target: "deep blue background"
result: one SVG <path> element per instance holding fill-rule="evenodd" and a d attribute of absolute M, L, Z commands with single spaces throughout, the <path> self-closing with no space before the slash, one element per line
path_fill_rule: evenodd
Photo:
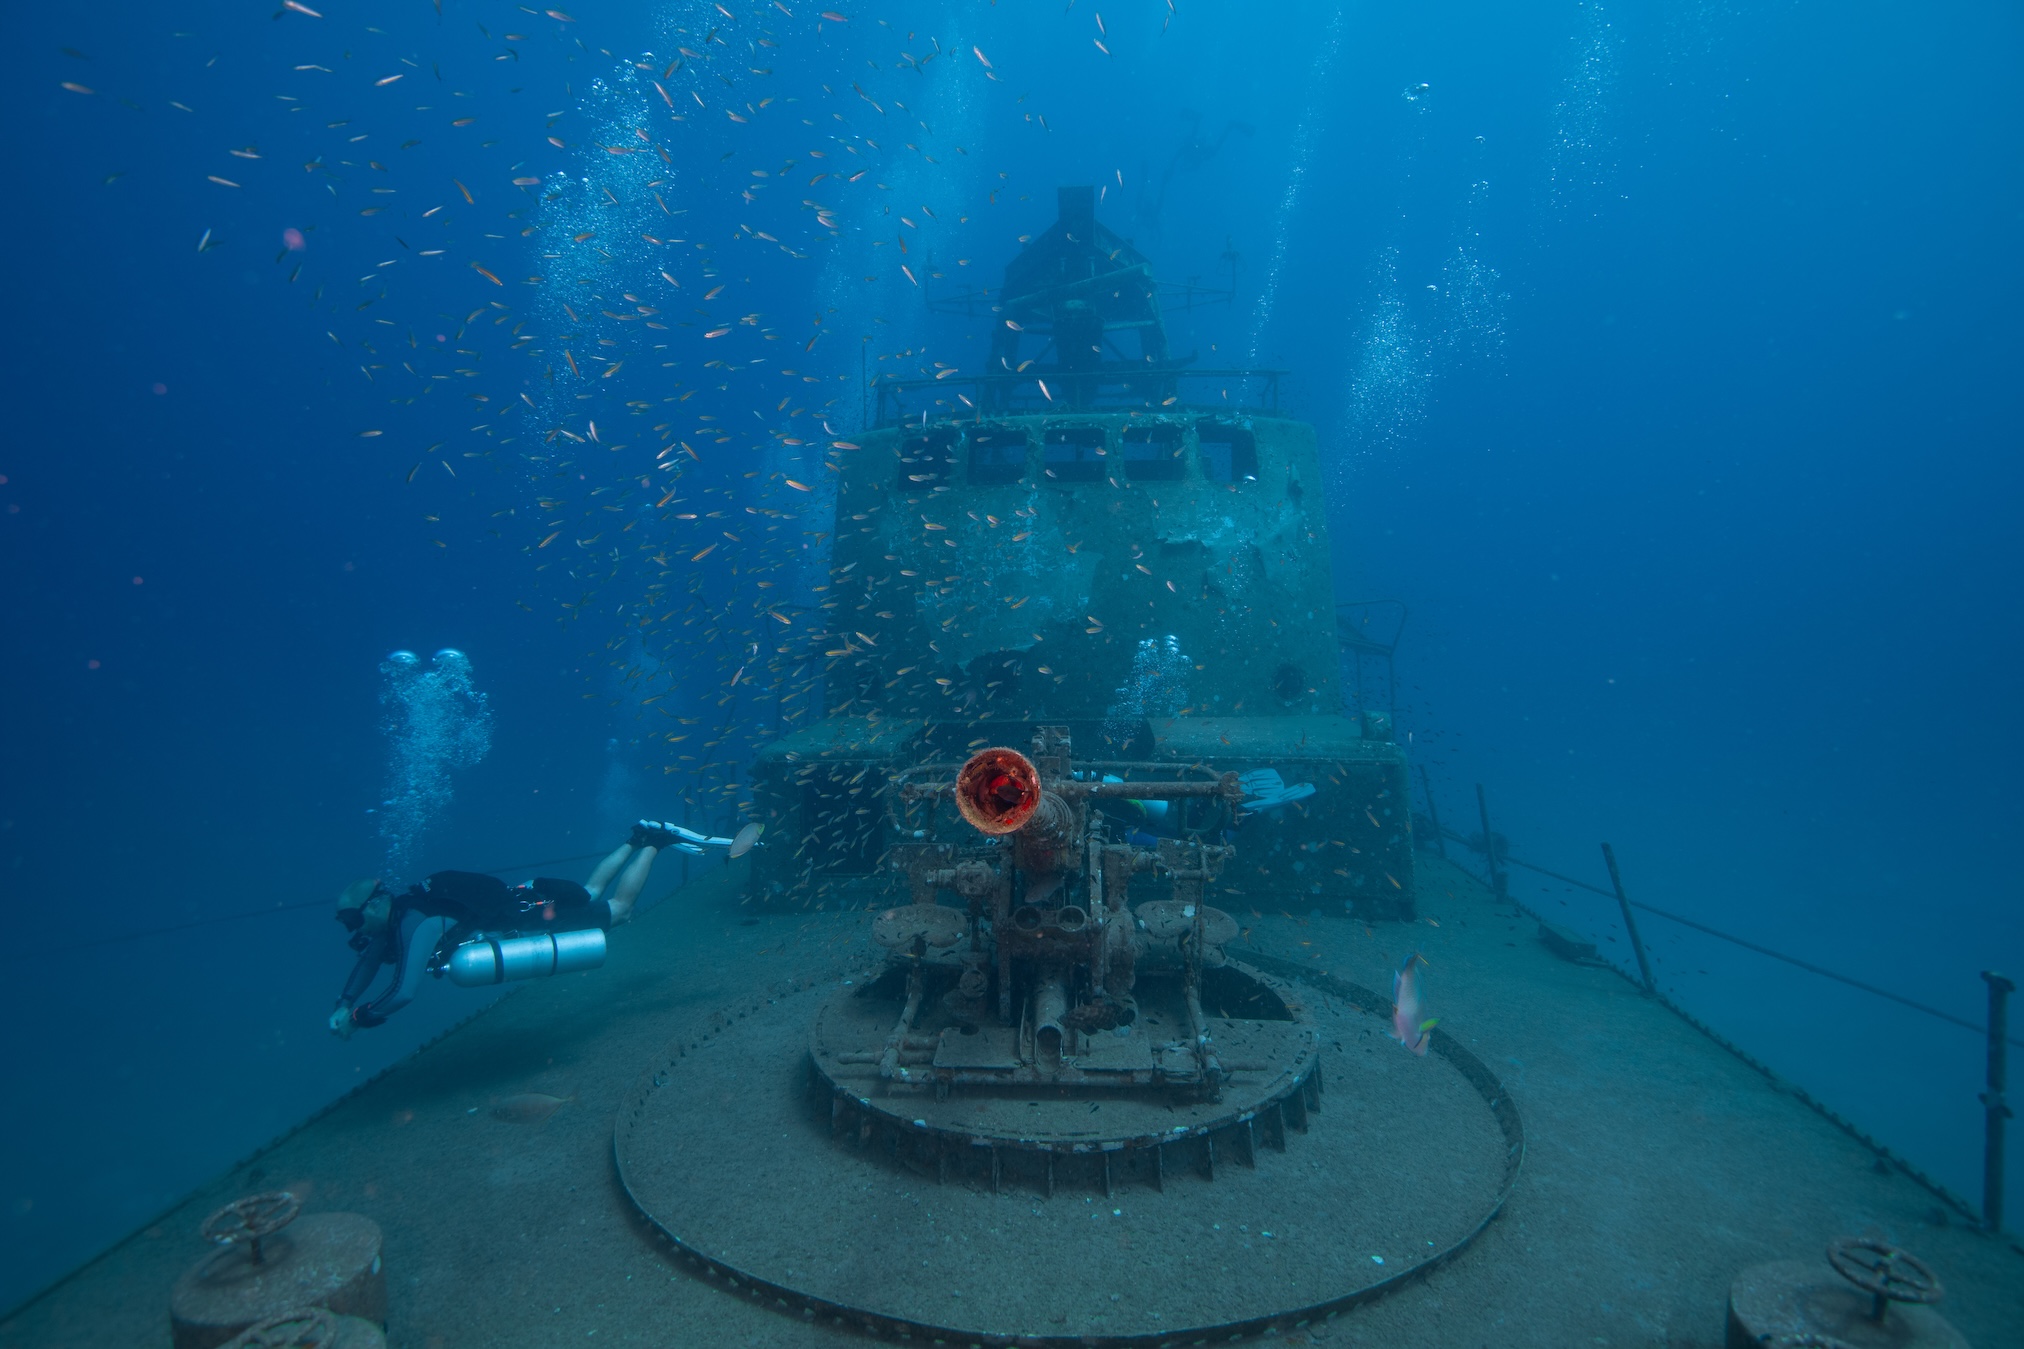
<path fill-rule="evenodd" d="M 1330 463 L 1340 595 L 1408 602 L 1402 714 L 1450 822 L 1466 829 L 1476 781 L 1520 855 L 1600 881 L 1596 842 L 1613 841 L 1637 896 L 1978 1019 L 1981 967 L 2024 967 L 2016 899 L 2019 615 L 2019 18 L 2002 5 L 1595 5 L 1273 6 L 1150 3 L 1036 4 L 885 5 L 827 23 L 804 7 L 627 6 L 561 23 L 500 3 L 328 4 L 323 15 L 124 4 L 25 13 L 0 62 L 11 162 L 0 501 L 4 1026 L 10 1073 L 0 1200 L 0 1304 L 10 1304 L 477 1005 L 439 988 L 383 1032 L 338 1045 L 321 1026 L 348 959 L 321 901 L 381 861 L 370 808 L 383 788 L 376 663 L 393 647 L 465 649 L 493 706 L 496 748 L 424 843 L 420 865 L 504 865 L 605 847 L 628 810 L 726 812 L 654 731 L 672 711 L 737 739 L 778 711 L 715 706 L 749 641 L 773 640 L 757 602 L 817 603 L 820 517 L 822 470 L 785 396 L 855 428 L 859 367 L 976 366 L 982 326 L 927 315 L 901 261 L 937 290 L 989 284 L 1064 182 L 1107 185 L 1102 214 L 1172 278 L 1237 276 L 1237 303 L 1175 318 L 1179 350 L 1290 367 L 1289 407 L 1318 425 Z M 1963 1192 L 1978 1188 L 1977 1037 L 1648 919 L 1645 928 L 1681 1001 Z M 710 525 L 659 522 L 661 399 L 687 389 L 739 436 L 691 443 L 684 491 L 727 488 L 752 532 L 696 565 Z M 725 615 L 711 641 L 621 640 L 663 570 Z M 579 275 L 697 325 L 647 335 L 580 304 Z M 513 457 L 551 427 L 602 431 L 566 470 Z M 1184 109 L 1229 139 L 1145 206 L 1189 132 Z M 549 378 L 561 346 L 624 354 L 622 377 Z M 1616 931 L 1601 901 L 1524 890 L 1605 939 Z M 139 941 L 90 942 L 194 919 L 312 904 Z M 508 351 L 494 301 L 541 334 L 542 357 Z M 677 124 L 646 79 L 707 105 Z M 671 157 L 609 155 L 640 127 Z M 627 686 L 641 652 L 673 663 Z M 840 162 L 865 180 L 803 185 Z M 712 55 L 664 75 L 681 44 Z"/>

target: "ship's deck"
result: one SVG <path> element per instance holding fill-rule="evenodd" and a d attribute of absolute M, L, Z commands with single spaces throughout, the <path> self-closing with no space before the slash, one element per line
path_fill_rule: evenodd
<path fill-rule="evenodd" d="M 2024 1259 L 2011 1244 L 1967 1228 L 1929 1192 L 1609 970 L 1566 964 L 1541 947 L 1528 920 L 1503 917 L 1479 884 L 1455 867 L 1423 858 L 1423 908 L 1440 926 L 1242 915 L 1253 947 L 1380 989 L 1406 949 L 1422 948 L 1436 977 L 1434 1014 L 1503 1079 L 1524 1116 L 1528 1156 L 1503 1216 L 1453 1262 L 1330 1324 L 1280 1338 L 1336 1344 L 1721 1346 L 1727 1283 L 1742 1266 L 1777 1258 L 1815 1259 L 1835 1235 L 1878 1234 L 1925 1258 L 1950 1289 L 1940 1310 L 1982 1349 L 2024 1341 Z M 287 1186 L 316 1208 L 362 1211 L 385 1228 L 393 1345 L 424 1349 L 561 1344 L 798 1346 L 865 1341 L 734 1297 L 677 1263 L 640 1220 L 613 1173 L 613 1115 L 666 1043 L 775 988 L 838 969 L 867 947 L 868 914 L 766 915 L 743 927 L 734 870 L 712 870 L 617 934 L 605 969 L 523 989 L 129 1238 L 0 1324 L 0 1346 L 167 1346 L 169 1287 L 204 1250 L 195 1228 L 209 1210 L 239 1194 Z M 488 1111 L 498 1098 L 533 1090 L 574 1099 L 540 1125 L 503 1122 Z M 1134 1254 L 1147 1281 L 1166 1279 L 1156 1232 Z M 1005 1204 L 1083 1203 L 1069 1194 L 1005 1196 Z M 795 1195 L 779 1194 L 782 1223 L 793 1222 Z"/>

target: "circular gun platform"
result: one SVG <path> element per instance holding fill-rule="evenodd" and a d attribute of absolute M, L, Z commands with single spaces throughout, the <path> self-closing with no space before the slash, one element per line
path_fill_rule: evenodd
<path fill-rule="evenodd" d="M 904 1130 L 832 1128 L 834 1092 L 809 1061 L 810 1027 L 866 976 L 818 981 L 718 1016 L 713 1029 L 670 1046 L 620 1113 L 613 1142 L 621 1179 L 640 1211 L 708 1279 L 798 1318 L 970 1344 L 1148 1345 L 1285 1328 L 1336 1315 L 1457 1253 L 1499 1210 L 1523 1157 L 1522 1124 L 1495 1077 L 1459 1041 L 1436 1029 L 1431 1054 L 1420 1059 L 1387 1038 L 1389 1002 L 1366 989 L 1263 958 L 1246 958 L 1279 987 L 1294 987 L 1315 1035 L 1314 1065 L 1328 1083 L 1325 1096 L 1290 1094 L 1307 1108 L 1282 1139 L 1254 1126 L 1255 1150 L 1206 1149 L 1205 1118 L 1166 1126 L 1170 1140 L 1131 1131 L 1148 1166 L 1114 1170 L 1105 1196 L 1100 1165 L 1058 1165 L 1049 1196 L 1044 1169 L 1000 1168 L 995 1192 L 988 1166 L 942 1167 L 943 1149 L 908 1146 Z M 939 1102 L 995 1118 L 1022 1111 L 1039 1120 L 1051 1107 L 1041 1092 Z M 975 1151 L 1009 1153 L 1041 1131 L 992 1128 Z M 1093 1120 L 1113 1102 L 1084 1096 L 1069 1104 Z"/>
<path fill-rule="evenodd" d="M 955 970 L 926 965 L 927 998 L 903 1070 L 917 1082 L 883 1080 L 878 1060 L 905 1001 L 906 970 L 896 966 L 869 980 L 833 987 L 814 1018 L 807 1051 L 812 1086 L 827 1102 L 830 1132 L 945 1182 L 966 1179 L 991 1189 L 1081 1187 L 1107 1196 L 1132 1183 L 1164 1187 L 1169 1167 L 1191 1168 L 1212 1179 L 1218 1165 L 1255 1165 L 1260 1146 L 1284 1150 L 1320 1107 L 1323 1084 L 1318 1028 L 1293 987 L 1233 961 L 1203 970 L 1202 1001 L 1228 1082 L 1214 1101 L 1187 1086 L 1150 1086 L 1164 1077 L 1193 1078 L 1197 1073 L 1178 970 L 1141 975 L 1135 1024 L 1087 1033 L 1061 1072 L 1049 1078 L 1017 1067 L 1018 1028 L 952 1018 L 938 1009 Z M 948 1091 L 935 1083 L 936 1074 L 961 1075 L 971 1083 Z"/>

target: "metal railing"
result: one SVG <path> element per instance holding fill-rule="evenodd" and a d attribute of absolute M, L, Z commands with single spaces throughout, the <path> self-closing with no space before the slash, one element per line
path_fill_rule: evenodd
<path fill-rule="evenodd" d="M 1988 993 L 1988 1017 L 1984 1026 L 1880 987 L 1628 896 L 1612 846 L 1606 842 L 1599 845 L 1611 883 L 1609 889 L 1510 855 L 1508 843 L 1491 829 L 1484 787 L 1475 785 L 1482 832 L 1474 838 L 1441 826 L 1430 783 L 1422 765 L 1422 784 L 1435 841 L 1445 859 L 1444 842 L 1451 840 L 1480 853 L 1485 860 L 1488 886 L 1497 900 L 1513 905 L 1544 926 L 1548 921 L 1510 896 L 1507 867 L 1517 867 L 1616 901 L 1639 972 L 1635 976 L 1610 961 L 1601 962 L 1736 1056 L 1773 1079 L 1777 1074 L 1740 1047 L 1732 1043 L 1659 990 L 1632 911 L 1641 910 L 1668 921 L 1891 1002 L 1943 1022 L 1985 1036 L 1987 1048 L 1986 1090 L 1978 1096 L 1985 1112 L 1985 1151 L 1980 1224 L 1992 1233 L 2002 1231 L 2005 1172 L 2004 1124 L 2014 1113 L 2006 1103 L 2007 1048 L 2024 1044 L 2008 1034 L 2007 1001 L 2015 982 L 1994 971 L 1981 971 Z M 1792 1087 L 1797 1097 L 1968 1216 L 1977 1216 L 1969 1204 L 1804 1091 Z"/>
<path fill-rule="evenodd" d="M 1243 413 L 1272 416 L 1279 414 L 1279 380 L 1287 371 L 1274 369 L 1154 370 L 1110 368 L 1069 373 L 1034 373 L 961 374 L 951 370 L 934 377 L 915 379 L 878 378 L 874 383 L 874 427 L 898 426 L 925 417 L 929 422 L 1006 416 L 1143 410 L 1200 414 Z"/>
<path fill-rule="evenodd" d="M 1396 651 L 1408 619 L 1408 610 L 1403 602 L 1394 598 L 1343 602 L 1336 604 L 1336 622 L 1339 647 L 1348 659 L 1353 672 L 1353 694 L 1356 710 L 1360 714 L 1368 708 L 1364 666 L 1368 660 L 1382 661 L 1385 677 L 1385 710 L 1388 716 L 1396 716 Z"/>

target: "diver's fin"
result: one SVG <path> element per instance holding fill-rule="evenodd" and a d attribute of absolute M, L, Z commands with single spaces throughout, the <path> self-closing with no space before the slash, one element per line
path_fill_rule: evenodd
<path fill-rule="evenodd" d="M 1239 776 L 1239 784 L 1246 795 L 1256 797 L 1271 797 L 1284 790 L 1285 782 L 1277 770 L 1269 767 L 1247 771 Z"/>

